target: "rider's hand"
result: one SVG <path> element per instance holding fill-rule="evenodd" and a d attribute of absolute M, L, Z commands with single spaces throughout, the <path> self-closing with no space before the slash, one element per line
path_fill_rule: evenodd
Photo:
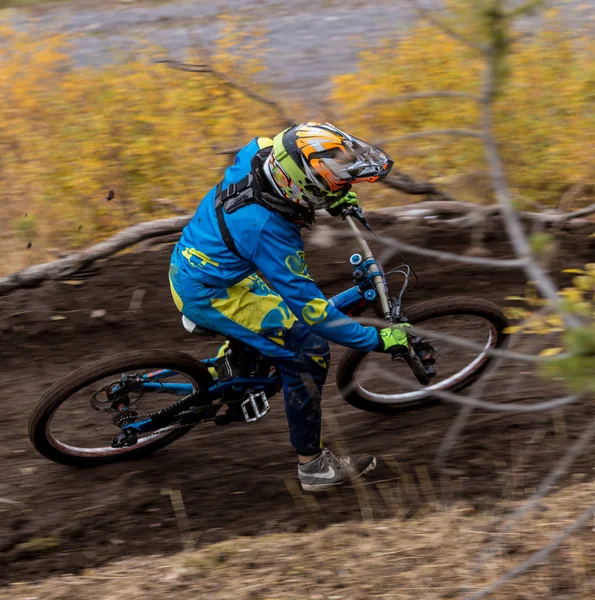
<path fill-rule="evenodd" d="M 379 341 L 376 350 L 378 352 L 389 353 L 394 355 L 405 354 L 407 353 L 409 346 L 406 328 L 412 326 L 408 323 L 403 323 L 379 330 Z"/>
<path fill-rule="evenodd" d="M 328 213 L 332 216 L 339 216 L 344 208 L 351 206 L 358 206 L 359 202 L 357 196 L 355 192 L 350 191 L 343 197 L 332 204 L 326 209 Z"/>

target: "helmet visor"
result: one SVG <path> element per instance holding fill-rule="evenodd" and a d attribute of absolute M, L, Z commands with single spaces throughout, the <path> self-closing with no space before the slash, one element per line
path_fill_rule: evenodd
<path fill-rule="evenodd" d="M 335 149 L 318 153 L 310 158 L 309 176 L 317 181 L 320 186 L 328 188 L 332 191 L 338 191 L 346 185 L 361 182 L 374 182 L 382 179 L 388 175 L 394 163 L 383 151 L 352 138 L 351 140 L 346 140 L 344 150 Z"/>

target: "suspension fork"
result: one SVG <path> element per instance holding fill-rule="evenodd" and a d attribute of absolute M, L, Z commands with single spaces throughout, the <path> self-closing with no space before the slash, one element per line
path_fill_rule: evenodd
<path fill-rule="evenodd" d="M 371 263 L 369 269 L 372 274 L 372 281 L 377 293 L 377 300 L 374 304 L 374 309 L 378 317 L 383 319 L 390 323 L 394 323 L 395 319 L 391 311 L 385 278 L 380 268 L 376 263 Z M 430 377 L 427 372 L 419 357 L 416 353 L 411 344 L 408 344 L 408 354 L 400 356 L 410 368 L 421 385 L 428 385 L 430 381 Z M 364 261 L 374 258 L 370 248 L 356 224 L 352 216 L 346 215 L 344 218 L 357 240 L 361 248 Z"/>
<path fill-rule="evenodd" d="M 379 267 L 376 263 L 372 263 L 369 267 L 370 272 L 373 273 L 372 280 L 377 293 L 378 302 L 374 306 L 376 312 L 379 317 L 388 321 L 392 320 L 385 279 Z M 364 261 L 374 258 L 371 250 L 356 224 L 352 216 L 346 216 L 345 220 L 354 234 L 361 248 Z"/>

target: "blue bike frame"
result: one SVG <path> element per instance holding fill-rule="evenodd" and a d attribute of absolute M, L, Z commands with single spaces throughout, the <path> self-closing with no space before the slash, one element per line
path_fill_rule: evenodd
<path fill-rule="evenodd" d="M 359 254 L 353 254 L 349 260 L 354 268 L 354 279 L 356 285 L 333 297 L 328 301 L 343 314 L 351 317 L 359 315 L 372 303 L 376 301 L 377 295 L 376 287 L 381 276 L 382 284 L 386 290 L 386 282 L 383 271 L 377 261 L 372 258 L 364 258 Z M 239 395 L 249 387 L 257 392 L 264 391 L 267 397 L 272 397 L 280 388 L 280 378 L 275 370 L 271 375 L 264 377 L 236 377 L 227 381 L 221 382 L 215 379 L 215 384 L 209 388 L 209 394 L 213 400 L 221 398 L 223 392 L 231 388 Z M 183 396 L 187 396 L 195 392 L 192 383 L 181 383 L 167 382 L 168 378 L 178 374 L 174 371 L 166 369 L 149 373 L 142 376 L 142 388 L 144 392 L 162 392 Z M 121 429 L 133 429 L 140 432 L 145 432 L 151 429 L 151 418 L 126 425 Z M 216 357 L 202 360 L 203 364 L 208 367 L 213 367 L 217 361 Z"/>

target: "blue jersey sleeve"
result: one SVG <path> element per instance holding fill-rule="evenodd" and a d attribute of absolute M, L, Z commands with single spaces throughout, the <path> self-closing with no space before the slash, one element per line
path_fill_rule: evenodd
<path fill-rule="evenodd" d="M 317 334 L 328 340 L 358 350 L 371 351 L 378 345 L 378 335 L 374 327 L 365 327 L 341 313 L 327 301 L 310 276 L 305 258 L 303 243 L 298 227 L 290 224 L 277 214 L 270 213 L 263 227 L 258 241 L 255 246 L 252 259 L 253 263 L 281 296 L 295 316 Z"/>

